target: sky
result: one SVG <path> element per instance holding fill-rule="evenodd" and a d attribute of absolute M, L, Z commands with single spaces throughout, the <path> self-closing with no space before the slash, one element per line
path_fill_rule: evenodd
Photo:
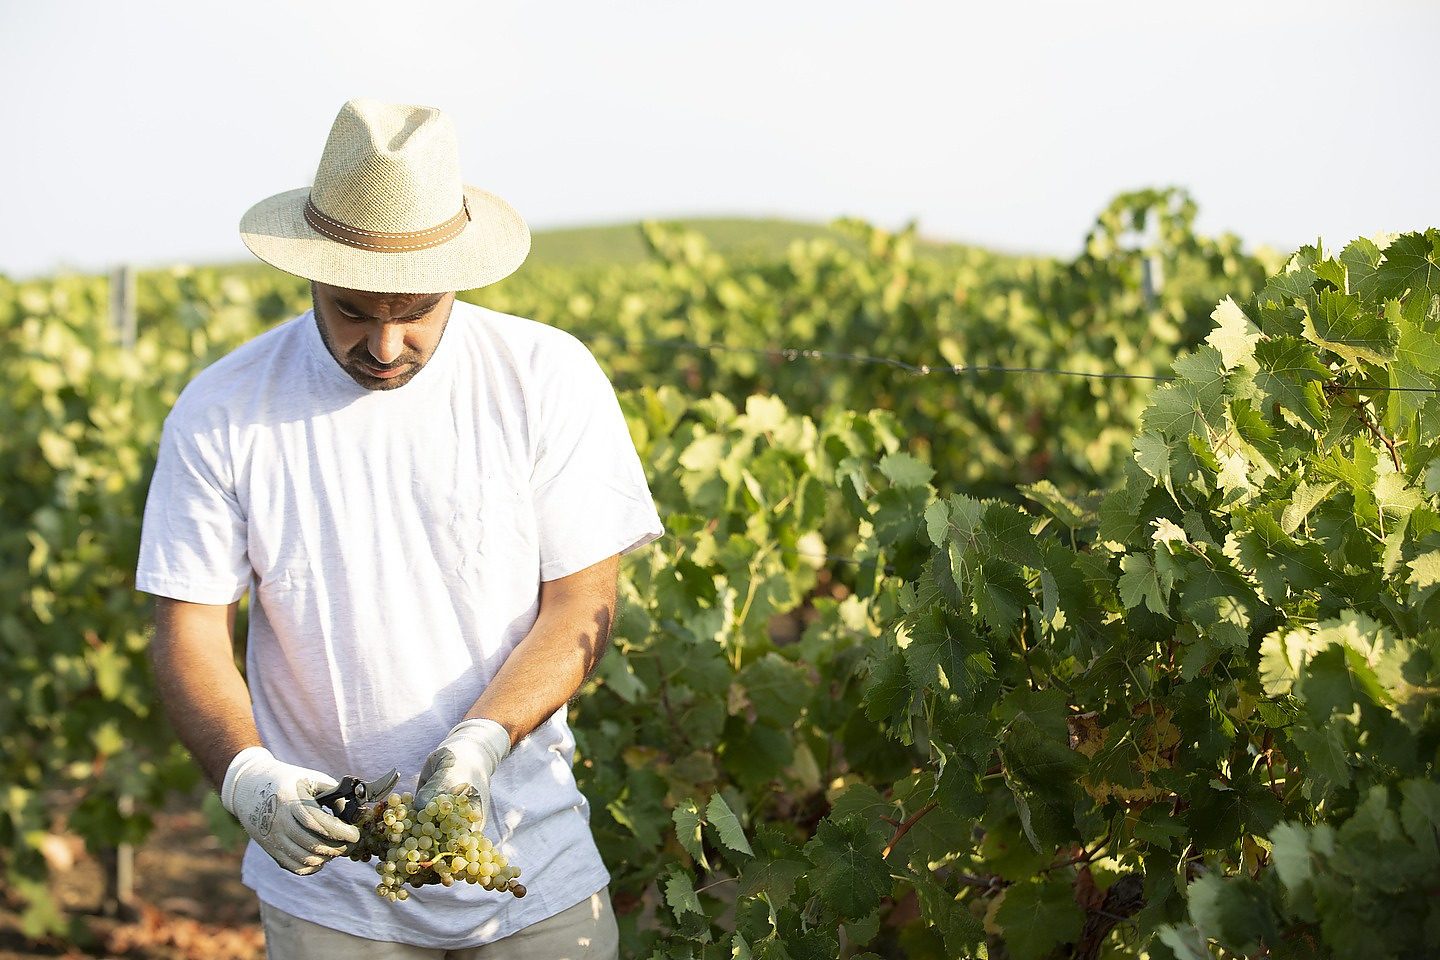
<path fill-rule="evenodd" d="M 1178 184 L 1200 204 L 1199 228 L 1282 249 L 1440 225 L 1440 110 L 1435 103 L 1440 5 L 1432 0 L 1270 0 L 1019 2 L 564 0 L 539 3 L 426 0 L 254 0 L 246 4 L 0 0 L 0 183 L 0 272 L 16 278 L 55 271 L 249 260 L 236 226 L 247 207 L 269 195 L 309 185 L 339 105 L 357 95 L 440 107 L 455 119 L 466 181 L 506 198 L 534 229 L 692 216 L 781 216 L 821 223 L 849 215 L 895 230 L 914 219 L 922 235 L 1035 253 L 1076 254 L 1097 212 L 1119 191 Z"/>

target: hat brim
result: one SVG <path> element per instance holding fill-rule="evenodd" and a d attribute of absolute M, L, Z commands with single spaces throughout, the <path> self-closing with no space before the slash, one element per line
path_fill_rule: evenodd
<path fill-rule="evenodd" d="M 527 225 L 515 209 L 498 196 L 466 184 L 464 190 L 472 220 L 459 235 L 443 244 L 425 250 L 401 252 L 375 252 L 348 246 L 313 230 L 302 213 L 310 192 L 308 188 L 287 191 L 257 203 L 241 217 L 240 230 L 243 242 L 256 257 L 282 270 L 303 278 L 353 290 L 390 293 L 441 293 L 474 289 L 494 283 L 514 272 L 529 254 L 531 239 Z"/>

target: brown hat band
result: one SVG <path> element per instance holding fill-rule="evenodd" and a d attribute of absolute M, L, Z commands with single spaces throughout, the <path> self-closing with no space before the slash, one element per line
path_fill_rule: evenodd
<path fill-rule="evenodd" d="M 321 212 L 311 199 L 307 199 L 304 211 L 305 220 L 313 229 L 329 238 L 352 247 L 380 252 L 406 252 L 426 249 L 443 244 L 462 233 L 471 219 L 467 202 L 462 200 L 462 209 L 442 224 L 422 231 L 406 232 L 383 232 L 358 229 L 339 222 Z"/>

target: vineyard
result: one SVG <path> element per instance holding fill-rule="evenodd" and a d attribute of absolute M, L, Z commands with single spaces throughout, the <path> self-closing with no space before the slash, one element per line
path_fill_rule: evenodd
<path fill-rule="evenodd" d="M 465 299 L 571 330 L 589 345 L 617 387 L 667 535 L 624 560 L 612 647 L 572 707 L 578 779 L 608 868 L 624 957 L 688 960 L 1431 957 L 1440 935 L 1440 229 L 1275 257 L 1246 251 L 1237 238 L 1198 236 L 1188 196 L 1158 189 L 1121 196 L 1103 211 L 1074 259 L 1008 256 L 970 248 L 927 249 L 914 234 L 848 221 L 777 251 L 721 254 L 696 232 L 646 223 L 639 262 L 538 264 Z M 133 589 L 140 516 L 164 415 L 198 369 L 310 304 L 304 281 L 247 266 L 141 272 L 133 345 L 115 335 L 106 278 L 0 281 L 0 464 L 0 895 L 20 908 L 27 936 L 65 937 L 74 928 L 55 898 L 44 844 L 57 835 L 79 836 L 94 855 L 143 841 L 166 802 L 199 792 L 198 772 L 160 715 L 147 663 L 150 600 Z M 214 797 L 205 803 L 221 835 L 233 836 Z"/>

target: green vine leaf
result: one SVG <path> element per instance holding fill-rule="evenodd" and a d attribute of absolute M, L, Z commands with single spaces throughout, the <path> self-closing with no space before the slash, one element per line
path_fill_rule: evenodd
<path fill-rule="evenodd" d="M 672 814 L 677 838 L 682 846 L 694 860 L 708 870 L 710 866 L 704 854 L 701 833 L 702 817 L 694 801 L 688 798 L 676 806 Z"/>
<path fill-rule="evenodd" d="M 722 844 L 729 849 L 750 857 L 754 857 L 754 852 L 745 836 L 739 820 L 721 795 L 717 793 L 713 795 L 706 809 L 706 816 L 709 822 L 716 830 Z"/>
<path fill-rule="evenodd" d="M 995 915 L 996 922 L 1003 934 L 1010 955 L 1017 960 L 1043 960 L 1059 945 L 1078 942 L 1084 925 L 1084 915 L 1076 904 L 1071 885 L 1061 878 L 1038 882 L 1018 883 L 1007 887 Z"/>
<path fill-rule="evenodd" d="M 823 904 L 837 915 L 849 919 L 861 919 L 879 905 L 881 898 L 889 894 L 892 884 L 889 870 L 881 855 L 881 843 L 870 831 L 863 819 L 853 816 L 837 822 L 829 819 L 821 821 L 813 838 L 805 845 L 804 854 L 817 869 L 812 881 Z"/>

